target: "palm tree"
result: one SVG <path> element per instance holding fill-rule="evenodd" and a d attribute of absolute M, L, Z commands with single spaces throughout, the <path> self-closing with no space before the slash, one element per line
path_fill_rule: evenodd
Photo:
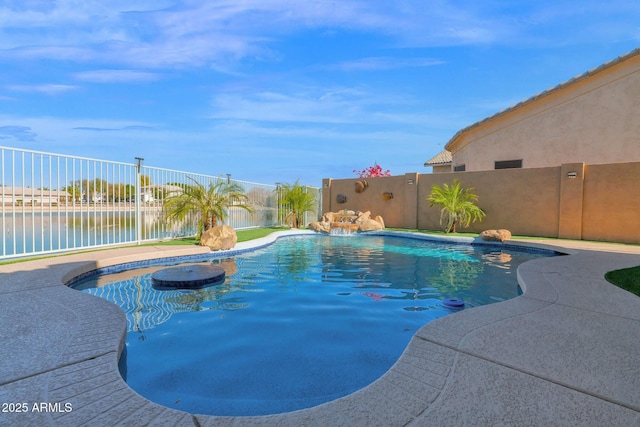
<path fill-rule="evenodd" d="M 182 192 L 165 200 L 164 206 L 167 219 L 172 220 L 183 220 L 190 212 L 197 212 L 199 216 L 197 239 L 199 239 L 202 233 L 217 225 L 218 221 L 223 221 L 227 215 L 226 209 L 231 206 L 253 212 L 252 208 L 247 204 L 248 198 L 239 184 L 225 181 L 210 182 L 208 188 L 189 176 L 195 185 L 185 185 Z"/>
<path fill-rule="evenodd" d="M 436 206 L 442 207 L 441 211 L 440 222 L 441 226 L 446 221 L 445 233 L 455 232 L 458 225 L 465 228 L 477 220 L 481 221 L 486 214 L 482 209 L 475 205 L 478 198 L 476 194 L 472 193 L 473 188 L 464 189 L 458 180 L 454 179 L 452 186 L 445 183 L 442 187 L 433 184 L 431 193 L 427 198 L 431 207 Z"/>
<path fill-rule="evenodd" d="M 308 187 L 300 185 L 298 180 L 292 185 L 287 183 L 279 185 L 276 190 L 279 200 L 279 215 L 285 222 L 290 223 L 293 228 L 298 228 L 303 224 L 305 212 L 316 212 L 316 201 L 314 193 Z"/>

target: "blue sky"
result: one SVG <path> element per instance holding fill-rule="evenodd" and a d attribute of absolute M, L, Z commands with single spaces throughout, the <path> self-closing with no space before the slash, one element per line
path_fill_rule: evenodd
<path fill-rule="evenodd" d="M 256 182 L 299 182 L 319 187 L 322 178 L 346 178 L 375 162 L 395 174 L 431 171 L 422 164 L 439 151 L 458 130 L 640 46 L 640 1 L 555 1 L 305 0 L 109 0 L 0 0 L 0 145 L 132 163 L 135 156 L 145 157 L 145 165 L 216 175 L 231 173 L 233 178 Z"/>

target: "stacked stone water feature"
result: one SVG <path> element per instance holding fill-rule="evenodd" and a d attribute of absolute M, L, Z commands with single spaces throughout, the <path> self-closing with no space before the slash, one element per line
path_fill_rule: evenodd
<path fill-rule="evenodd" d="M 351 234 L 357 232 L 362 232 L 380 230 L 385 228 L 383 217 L 379 216 L 371 218 L 371 211 L 359 212 L 351 210 L 343 210 L 338 212 L 329 212 L 325 213 L 320 221 L 311 223 L 309 227 L 315 231 L 333 234 Z"/>

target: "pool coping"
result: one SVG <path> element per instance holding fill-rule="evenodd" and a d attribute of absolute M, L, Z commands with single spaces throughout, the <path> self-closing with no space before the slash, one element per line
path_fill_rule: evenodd
<path fill-rule="evenodd" d="M 381 378 L 353 394 L 318 406 L 283 414 L 254 417 L 222 417 L 192 414 L 160 406 L 143 398 L 128 387 L 118 373 L 117 364 L 126 333 L 125 314 L 115 305 L 64 286 L 75 277 L 122 263 L 208 254 L 208 248 L 185 246 L 141 246 L 63 256 L 0 266 L 0 328 L 2 335 L 0 378 L 0 404 L 19 404 L 10 412 L 0 412 L 0 420 L 15 425 L 195 425 L 200 426 L 279 425 L 374 425 L 387 426 L 420 425 L 640 425 L 640 298 L 604 281 L 604 272 L 640 264 L 640 247 L 589 242 L 530 240 L 507 242 L 507 246 L 537 248 L 565 253 L 570 256 L 536 259 L 520 266 L 517 275 L 524 294 L 512 300 L 462 311 L 427 324 L 416 333 L 398 361 Z M 293 230 L 242 243 L 220 255 L 229 256 L 270 245 L 279 237 L 315 233 L 307 230 Z M 409 233 L 410 237 L 452 241 L 450 237 Z M 479 243 L 473 238 L 452 238 L 458 243 Z M 381 234 L 408 235 L 404 232 L 386 231 Z"/>

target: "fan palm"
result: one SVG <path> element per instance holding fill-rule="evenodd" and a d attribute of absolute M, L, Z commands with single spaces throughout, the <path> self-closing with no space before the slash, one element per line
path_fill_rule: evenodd
<path fill-rule="evenodd" d="M 280 216 L 285 222 L 290 223 L 293 228 L 298 228 L 303 224 L 305 212 L 316 212 L 316 201 L 314 193 L 305 186 L 300 185 L 298 180 L 292 185 L 287 183 L 283 184 L 276 189 L 279 199 L 281 208 L 279 212 Z"/>
<path fill-rule="evenodd" d="M 223 181 L 210 182 L 208 187 L 190 177 L 195 185 L 185 185 L 181 193 L 170 197 L 166 200 L 164 206 L 167 219 L 172 220 L 182 220 L 192 212 L 196 212 L 199 217 L 197 239 L 199 239 L 202 233 L 217 225 L 218 221 L 224 221 L 227 215 L 227 208 L 231 206 L 252 212 L 254 210 L 247 204 L 249 200 L 240 184 Z"/>
<path fill-rule="evenodd" d="M 482 220 L 486 214 L 481 208 L 475 205 L 478 198 L 476 194 L 472 193 L 473 188 L 464 189 L 458 180 L 455 178 L 451 186 L 445 183 L 441 188 L 439 185 L 432 185 L 431 193 L 427 198 L 431 207 L 440 205 L 441 209 L 440 224 L 446 223 L 445 232 L 456 232 L 457 226 L 463 227 L 467 227 L 473 222 Z"/>

